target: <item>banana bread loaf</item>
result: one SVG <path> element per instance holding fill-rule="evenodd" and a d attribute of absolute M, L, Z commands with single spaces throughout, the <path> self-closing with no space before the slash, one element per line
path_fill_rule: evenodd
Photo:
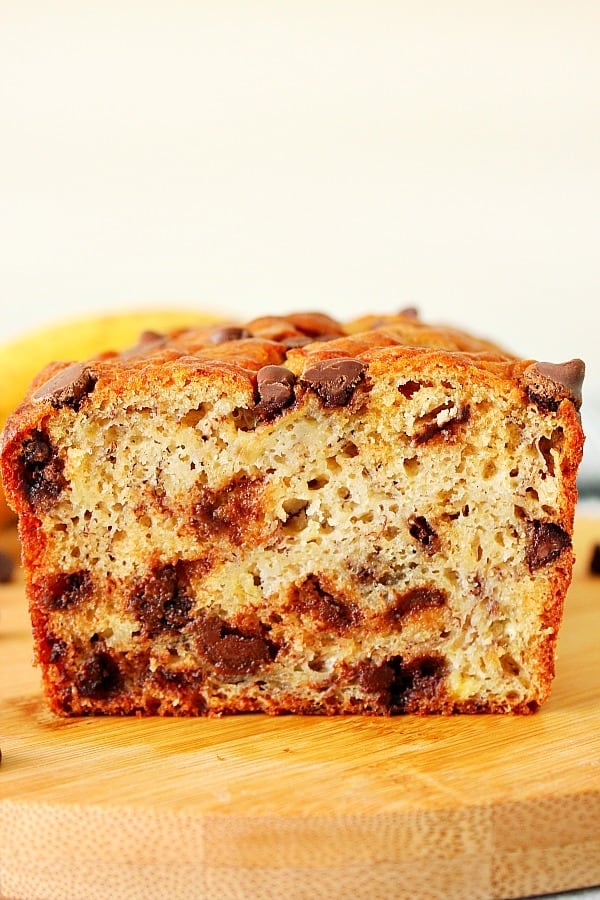
<path fill-rule="evenodd" d="M 547 698 L 553 677 L 556 641 L 573 564 L 572 535 L 577 473 L 583 442 L 579 413 L 584 365 L 579 359 L 558 365 L 516 358 L 490 343 L 453 329 L 427 326 L 411 308 L 395 316 L 367 317 L 344 325 L 322 314 L 301 314 L 159 334 L 145 332 L 132 350 L 76 364 L 54 363 L 36 379 L 25 402 L 10 419 L 3 435 L 2 472 L 7 495 L 18 516 L 37 660 L 50 706 L 60 714 L 210 715 L 245 711 L 376 714 L 533 711 Z"/>

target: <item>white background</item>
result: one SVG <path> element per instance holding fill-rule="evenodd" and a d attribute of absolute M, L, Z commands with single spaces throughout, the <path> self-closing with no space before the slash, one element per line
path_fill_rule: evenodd
<path fill-rule="evenodd" d="M 0 327 L 5 337 L 61 315 L 126 307 L 195 304 L 235 316 L 318 307 L 341 317 L 417 305 L 425 319 L 450 322 L 496 339 L 521 355 L 557 361 L 580 355 L 588 364 L 587 397 L 600 396 L 600 258 L 598 242 L 600 199 L 600 2 L 536 0 L 413 2 L 288 2 L 105 0 L 101 3 L 0 0 Z"/>
<path fill-rule="evenodd" d="M 600 250 L 600 4 L 594 0 L 464 0 L 376 2 L 197 0 L 70 2 L 0 1 L 0 338 L 56 318 L 96 310 L 191 304 L 239 317 L 302 308 L 320 308 L 342 317 L 417 305 L 426 319 L 451 322 L 496 339 L 519 354 L 557 361 L 579 355 L 588 362 L 587 405 L 600 404 Z"/>

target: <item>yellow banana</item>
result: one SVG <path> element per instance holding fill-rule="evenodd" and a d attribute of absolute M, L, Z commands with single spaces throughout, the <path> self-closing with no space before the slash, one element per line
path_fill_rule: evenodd
<path fill-rule="evenodd" d="M 195 310 L 148 310 L 69 319 L 30 332 L 0 346 L 0 383 L 3 387 L 0 397 L 0 429 L 4 426 L 7 416 L 21 402 L 32 379 L 47 363 L 54 361 L 76 361 L 88 359 L 104 351 L 114 350 L 119 351 L 135 344 L 141 332 L 148 330 L 166 332 L 188 325 L 207 323 L 218 320 L 215 315 Z"/>
<path fill-rule="evenodd" d="M 8 415 L 20 404 L 34 376 L 48 363 L 54 361 L 75 361 L 84 360 L 109 350 L 119 351 L 134 345 L 143 331 L 167 332 L 187 325 L 204 324 L 217 321 L 223 317 L 205 311 L 190 309 L 158 310 L 143 310 L 103 315 L 91 315 L 64 320 L 29 332 L 0 346 L 0 429 L 4 427 Z M 0 488 L 0 527 L 10 516 Z"/>

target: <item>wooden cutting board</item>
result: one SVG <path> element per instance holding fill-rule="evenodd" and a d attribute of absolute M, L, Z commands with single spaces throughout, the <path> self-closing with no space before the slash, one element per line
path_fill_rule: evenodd
<path fill-rule="evenodd" d="M 578 559 L 560 640 L 558 672 L 550 702 L 535 716 L 371 719 L 241 716 L 215 720 L 106 719 L 60 720 L 47 712 L 40 693 L 38 672 L 31 667 L 31 643 L 21 580 L 0 589 L 0 745 L 4 754 L 0 771 L 0 895 L 13 900 L 156 898 L 287 898 L 508 898 L 600 884 L 600 578 L 587 575 L 593 542 L 600 541 L 600 522 L 580 518 L 576 531 Z"/>

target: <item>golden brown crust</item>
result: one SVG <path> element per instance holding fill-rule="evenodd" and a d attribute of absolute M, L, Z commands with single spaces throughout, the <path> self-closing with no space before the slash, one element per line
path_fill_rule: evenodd
<path fill-rule="evenodd" d="M 517 358 L 493 344 L 457 330 L 427 325 L 411 309 L 395 316 L 367 317 L 344 325 L 318 312 L 143 335 L 137 346 L 120 354 L 106 353 L 84 364 L 54 363 L 36 378 L 23 404 L 8 421 L 2 440 L 2 474 L 8 499 L 18 513 L 36 653 L 50 706 L 62 714 L 145 713 L 200 715 L 241 711 L 374 714 L 532 711 L 547 698 L 553 676 L 556 641 L 573 563 L 571 539 L 583 437 L 578 411 L 583 364 L 577 360 L 559 366 Z"/>

